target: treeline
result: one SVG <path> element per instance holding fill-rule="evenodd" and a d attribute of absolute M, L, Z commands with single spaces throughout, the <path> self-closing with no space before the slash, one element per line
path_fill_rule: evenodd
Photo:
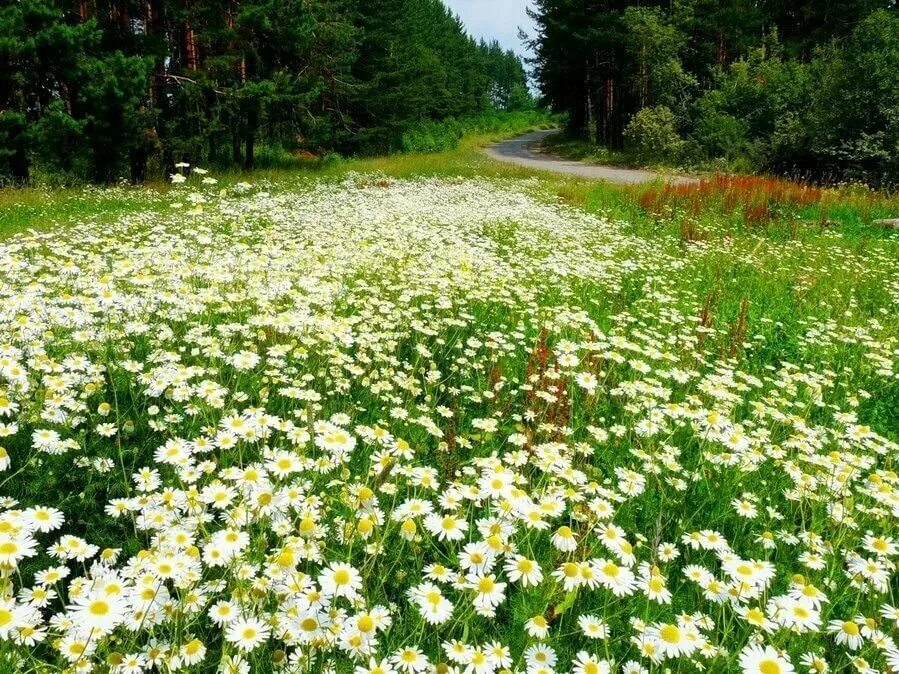
<path fill-rule="evenodd" d="M 880 184 L 899 183 L 899 20 L 895 2 L 888 0 L 670 0 L 660 1 L 536 0 L 533 14 L 539 29 L 533 43 L 536 71 L 542 93 L 555 110 L 568 112 L 572 131 L 603 145 L 630 150 L 648 161 L 700 163 L 716 160 L 732 168 L 797 174 L 828 180 L 851 179 Z"/>
<path fill-rule="evenodd" d="M 0 2 L 0 179 L 24 182 L 37 171 L 104 182 L 126 177 L 139 182 L 152 173 L 171 172 L 178 161 L 252 167 L 261 144 L 299 153 L 376 153 L 401 148 L 404 134 L 427 121 L 469 116 L 496 109 L 523 109 L 532 105 L 521 60 L 495 43 L 475 42 L 439 0 L 21 0 Z"/>

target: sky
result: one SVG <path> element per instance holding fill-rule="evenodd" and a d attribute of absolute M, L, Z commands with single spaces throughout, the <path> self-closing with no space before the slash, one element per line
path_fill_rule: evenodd
<path fill-rule="evenodd" d="M 519 26 L 532 35 L 535 28 L 526 13 L 526 8 L 532 5 L 531 0 L 443 0 L 444 4 L 461 17 L 469 34 L 476 38 L 497 39 L 504 48 L 510 49 L 523 56 L 529 55 L 518 37 Z"/>

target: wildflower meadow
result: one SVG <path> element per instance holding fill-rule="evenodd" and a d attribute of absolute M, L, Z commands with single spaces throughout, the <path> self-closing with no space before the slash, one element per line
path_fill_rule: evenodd
<path fill-rule="evenodd" d="M 764 228 L 772 217 L 690 224 L 690 237 L 656 196 L 635 198 L 654 214 L 638 222 L 615 210 L 560 197 L 544 179 L 510 171 L 508 175 L 405 177 L 353 172 L 289 181 L 261 178 L 229 183 L 195 171 L 164 190 L 111 188 L 127 206 L 112 218 L 81 211 L 66 225 L 10 231 L 0 244 L 0 672 L 51 673 L 597 674 L 899 672 L 899 474 L 899 242 L 889 231 L 866 234 L 813 224 L 781 231 Z"/>

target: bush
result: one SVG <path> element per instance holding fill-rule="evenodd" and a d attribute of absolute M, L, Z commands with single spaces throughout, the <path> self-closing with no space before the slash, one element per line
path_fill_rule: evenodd
<path fill-rule="evenodd" d="M 813 66 L 819 81 L 813 108 L 813 148 L 821 164 L 829 171 L 843 178 L 884 185 L 899 185 L 899 18 L 892 11 L 876 11 L 858 26 L 845 42 L 822 53 Z"/>
<path fill-rule="evenodd" d="M 679 159 L 684 148 L 684 142 L 677 131 L 677 122 L 674 114 L 667 106 L 658 106 L 640 109 L 631 119 L 624 131 L 624 136 L 627 149 L 635 154 L 641 162 L 671 162 Z"/>
<path fill-rule="evenodd" d="M 716 91 L 702 99 L 698 107 L 699 111 L 694 125 L 693 138 L 706 156 L 712 158 L 720 158 L 731 161 L 739 157 L 744 157 L 749 151 L 750 144 L 748 136 L 749 132 L 749 125 L 745 120 L 723 111 L 717 100 L 722 93 Z"/>
<path fill-rule="evenodd" d="M 452 149 L 456 147 L 464 132 L 461 124 L 452 117 L 439 122 L 428 120 L 420 122 L 405 132 L 402 136 L 401 148 L 405 152 L 438 152 Z"/>

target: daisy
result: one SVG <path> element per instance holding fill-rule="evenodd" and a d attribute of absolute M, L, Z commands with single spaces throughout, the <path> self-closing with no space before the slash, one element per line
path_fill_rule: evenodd
<path fill-rule="evenodd" d="M 323 593 L 330 596 L 343 597 L 352 600 L 358 596 L 358 591 L 362 586 L 362 580 L 357 570 L 349 564 L 341 563 L 332 563 L 318 575 L 318 581 Z"/>
<path fill-rule="evenodd" d="M 526 632 L 531 636 L 538 639 L 545 639 L 549 632 L 549 625 L 545 617 L 541 614 L 532 617 L 526 622 L 525 627 Z"/>
<path fill-rule="evenodd" d="M 551 647 L 540 644 L 535 644 L 528 647 L 524 653 L 524 657 L 529 669 L 544 668 L 551 670 L 555 666 L 557 659 L 557 654 Z"/>
<path fill-rule="evenodd" d="M 459 555 L 459 565 L 462 570 L 469 573 L 480 574 L 489 573 L 495 565 L 495 554 L 491 548 L 484 542 L 473 542 L 467 544 Z"/>
<path fill-rule="evenodd" d="M 611 667 L 609 663 L 594 656 L 589 654 L 585 651 L 579 651 L 572 663 L 572 670 L 573 674 L 611 674 Z"/>
<path fill-rule="evenodd" d="M 552 574 L 553 578 L 557 579 L 563 583 L 563 587 L 566 591 L 570 591 L 578 587 L 583 584 L 584 580 L 581 573 L 581 565 L 575 562 L 566 562 L 556 569 Z"/>
<path fill-rule="evenodd" d="M 788 659 L 770 646 L 756 645 L 749 645 L 740 652 L 739 662 L 743 674 L 795 674 L 795 670 Z"/>
<path fill-rule="evenodd" d="M 198 639 L 192 639 L 183 645 L 179 650 L 179 657 L 184 664 L 190 666 L 199 663 L 204 659 L 206 652 L 206 648 L 203 642 Z"/>
<path fill-rule="evenodd" d="M 596 570 L 599 584 L 603 587 L 611 591 L 616 596 L 620 597 L 629 595 L 636 591 L 637 585 L 634 573 L 626 567 L 619 565 L 614 562 L 600 558 L 590 565 Z"/>
<path fill-rule="evenodd" d="M 621 670 L 621 674 L 648 674 L 648 670 L 639 663 L 635 661 L 631 660 L 623 664 Z"/>
<path fill-rule="evenodd" d="M 106 634 L 123 621 L 128 607 L 118 596 L 103 594 L 99 595 L 86 594 L 75 599 L 74 605 L 70 607 L 75 624 L 86 633 Z"/>
<path fill-rule="evenodd" d="M 220 601 L 212 605 L 208 610 L 208 614 L 211 620 L 219 627 L 226 625 L 235 619 L 238 615 L 238 611 L 234 604 L 227 601 Z"/>
<path fill-rule="evenodd" d="M 370 658 L 367 665 L 357 665 L 354 671 L 354 674 L 396 674 L 390 661 L 386 659 L 379 661 L 374 658 Z"/>
<path fill-rule="evenodd" d="M 426 516 L 424 520 L 424 526 L 430 533 L 438 537 L 439 540 L 457 541 L 463 538 L 465 532 L 468 528 L 468 524 L 465 520 L 450 514 L 443 516 L 433 513 Z"/>
<path fill-rule="evenodd" d="M 439 587 L 431 583 L 424 583 L 409 590 L 409 597 L 416 602 L 418 608 L 427 623 L 436 625 L 444 623 L 452 616 L 454 605 L 443 596 Z"/>
<path fill-rule="evenodd" d="M 512 555 L 507 558 L 503 568 L 510 581 L 514 582 L 518 582 L 524 587 L 535 586 L 540 584 L 543 579 L 543 575 L 540 565 L 535 561 L 520 555 Z"/>
<path fill-rule="evenodd" d="M 802 655 L 800 661 L 810 674 L 827 674 L 830 669 L 829 665 L 826 660 L 814 653 L 809 652 Z"/>
<path fill-rule="evenodd" d="M 503 600 L 506 583 L 500 582 L 492 575 L 479 576 L 475 575 L 470 575 L 466 579 L 470 588 L 476 591 L 476 596 L 474 600 L 475 608 L 487 615 L 492 615 L 493 611 Z"/>
<path fill-rule="evenodd" d="M 551 538 L 551 542 L 556 549 L 565 552 L 572 552 L 577 549 L 577 540 L 571 528 L 567 526 L 561 526 L 556 531 Z"/>
<path fill-rule="evenodd" d="M 591 615 L 582 615 L 578 617 L 578 626 L 586 637 L 593 639 L 607 639 L 609 634 L 607 624 L 601 619 Z"/>
<path fill-rule="evenodd" d="M 853 621 L 847 621 L 833 620 L 828 623 L 828 633 L 834 636 L 836 643 L 840 645 L 845 645 L 851 650 L 857 650 L 861 648 L 864 642 L 864 638 L 862 634 L 859 625 Z"/>
<path fill-rule="evenodd" d="M 660 659 L 690 656 L 697 648 L 699 644 L 699 634 L 695 627 L 688 625 L 664 624 L 655 624 L 646 629 L 646 638 L 655 645 Z"/>
<path fill-rule="evenodd" d="M 429 661 L 419 648 L 415 647 L 407 647 L 397 650 L 391 658 L 392 664 L 398 669 L 408 674 L 412 674 L 426 670 L 429 666 Z"/>
<path fill-rule="evenodd" d="M 507 669 L 511 668 L 513 663 L 510 648 L 498 642 L 491 642 L 485 646 L 489 660 L 495 669 Z"/>
<path fill-rule="evenodd" d="M 25 518 L 30 521 L 35 530 L 45 533 L 57 529 L 63 525 L 64 521 L 64 516 L 62 512 L 54 508 L 46 507 L 36 507 L 25 511 Z"/>
<path fill-rule="evenodd" d="M 245 618 L 239 618 L 234 620 L 229 624 L 225 633 L 225 639 L 231 643 L 234 643 L 239 650 L 246 652 L 252 651 L 266 641 L 270 635 L 270 628 L 260 620 L 255 618 L 243 619 Z"/>
<path fill-rule="evenodd" d="M 881 608 L 880 612 L 882 617 L 888 620 L 892 620 L 894 622 L 899 626 L 899 607 L 895 607 L 889 604 L 884 604 Z"/>
<path fill-rule="evenodd" d="M 4 565 L 15 568 L 21 560 L 37 555 L 37 548 L 35 542 L 30 535 L 18 536 L 12 536 L 6 533 L 0 533 L 0 565 Z"/>

